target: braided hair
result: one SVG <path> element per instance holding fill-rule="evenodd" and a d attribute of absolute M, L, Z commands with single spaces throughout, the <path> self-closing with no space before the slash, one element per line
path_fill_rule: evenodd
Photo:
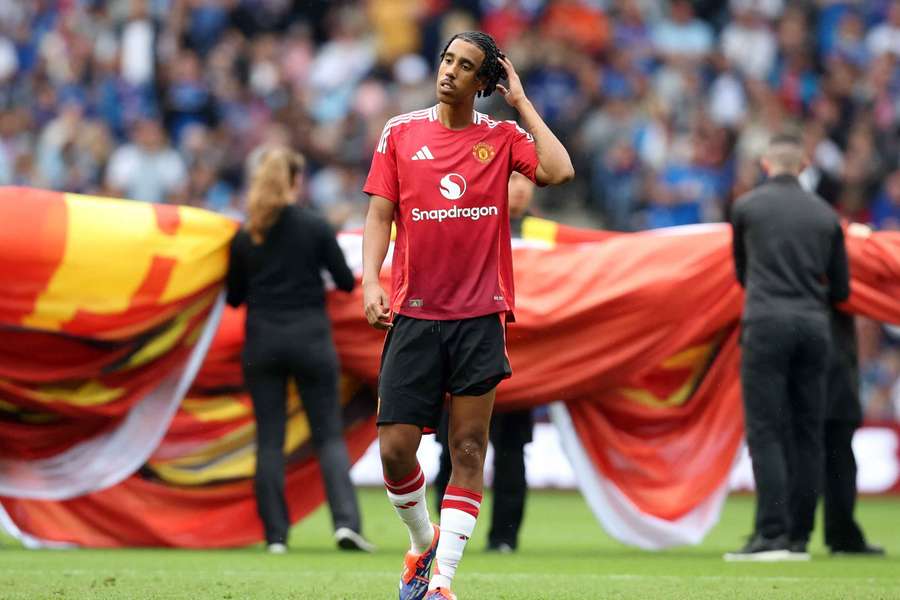
<path fill-rule="evenodd" d="M 461 39 L 474 45 L 481 49 L 484 54 L 484 59 L 475 76 L 485 84 L 485 88 L 476 95 L 486 97 L 492 94 L 499 80 L 508 78 L 506 71 L 499 59 L 504 57 L 493 38 L 489 35 L 479 31 L 468 31 L 454 35 L 447 43 L 440 55 L 442 60 L 453 40 Z"/>

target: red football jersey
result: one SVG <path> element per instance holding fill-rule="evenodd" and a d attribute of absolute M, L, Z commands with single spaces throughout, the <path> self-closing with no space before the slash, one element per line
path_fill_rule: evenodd
<path fill-rule="evenodd" d="M 461 130 L 451 130 L 440 124 L 435 107 L 398 116 L 387 122 L 378 143 L 364 190 L 368 194 L 381 196 L 395 203 L 396 236 L 392 264 L 391 310 L 410 317 L 438 320 L 462 319 L 500 312 L 512 312 L 515 306 L 508 206 L 508 181 L 512 171 L 518 171 L 534 181 L 538 160 L 533 137 L 512 121 L 495 121 L 475 110 L 472 124 Z"/>

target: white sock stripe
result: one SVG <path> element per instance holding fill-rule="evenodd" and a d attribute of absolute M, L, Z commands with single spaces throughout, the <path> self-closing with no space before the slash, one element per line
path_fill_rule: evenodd
<path fill-rule="evenodd" d="M 447 500 L 459 501 L 467 503 L 475 507 L 480 509 L 480 504 L 481 503 L 466 497 L 448 494 L 445 494 L 443 498 Z"/>
<path fill-rule="evenodd" d="M 424 493 L 425 485 L 425 476 L 421 475 L 417 480 L 400 487 L 396 487 L 385 485 L 388 495 L 392 499 L 405 498 L 409 496 L 414 496 Z"/>

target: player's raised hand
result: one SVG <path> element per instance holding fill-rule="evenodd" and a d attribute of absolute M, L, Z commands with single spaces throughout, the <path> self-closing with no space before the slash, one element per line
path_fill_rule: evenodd
<path fill-rule="evenodd" d="M 507 74 L 507 87 L 497 83 L 496 88 L 511 107 L 517 107 L 518 103 L 526 98 L 523 86 L 519 77 L 508 57 L 503 56 L 498 59 L 505 69 Z"/>
<path fill-rule="evenodd" d="M 363 298 L 365 315 L 369 324 L 377 329 L 387 330 L 393 325 L 390 321 L 389 298 L 379 283 L 373 282 L 363 286 Z"/>

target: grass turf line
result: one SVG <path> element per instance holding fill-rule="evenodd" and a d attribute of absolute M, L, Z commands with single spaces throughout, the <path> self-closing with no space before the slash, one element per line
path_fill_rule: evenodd
<path fill-rule="evenodd" d="M 464 600 L 669 598 L 674 599 L 737 598 L 900 599 L 900 498 L 862 499 L 857 515 L 873 542 L 883 543 L 891 553 L 887 559 L 829 558 L 817 534 L 811 547 L 815 559 L 811 563 L 725 564 L 721 553 L 738 548 L 750 526 L 754 502 L 751 496 L 731 496 L 719 524 L 700 546 L 648 553 L 624 546 L 608 538 L 593 518 L 579 494 L 566 492 L 534 492 L 529 496 L 519 553 L 510 557 L 483 553 L 491 506 L 489 495 L 453 590 Z M 159 599 L 163 600 L 312 599 L 335 600 L 396 598 L 397 579 L 408 539 L 380 489 L 360 491 L 366 533 L 380 548 L 373 556 L 336 552 L 330 539 L 330 515 L 323 508 L 292 530 L 289 555 L 267 556 L 260 547 L 218 551 L 180 551 L 149 549 L 53 551 L 26 551 L 6 537 L 0 550 L 0 599 Z"/>

